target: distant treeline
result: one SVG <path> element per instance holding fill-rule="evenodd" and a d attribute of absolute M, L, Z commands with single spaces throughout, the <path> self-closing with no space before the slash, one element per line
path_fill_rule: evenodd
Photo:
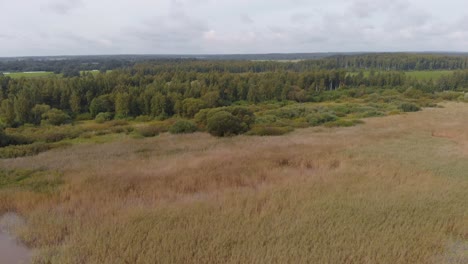
<path fill-rule="evenodd" d="M 341 68 L 346 69 L 365 69 L 406 71 L 421 70 L 443 70 L 468 69 L 468 56 L 455 56 L 441 55 L 419 54 L 400 54 L 390 53 L 388 54 L 368 54 L 353 56 L 337 56 L 315 61 L 305 61 L 301 63 L 310 67 L 316 67 L 324 69 L 337 69 Z"/>
<path fill-rule="evenodd" d="M 113 70 L 121 68 L 130 68 L 138 64 L 144 63 L 159 67 L 163 69 L 155 68 L 151 71 L 158 72 L 167 70 L 166 64 L 174 65 L 173 70 L 204 72 L 214 71 L 239 73 L 244 72 L 257 72 L 284 71 L 305 72 L 315 70 L 334 70 L 342 69 L 351 70 L 372 69 L 382 71 L 442 70 L 468 69 L 468 56 L 464 54 L 426 54 L 392 53 L 350 54 L 340 55 L 332 53 L 312 53 L 310 54 L 264 54 L 236 55 L 126 55 L 104 56 L 78 56 L 7 58 L 0 58 L 0 72 L 50 71 L 63 74 L 67 77 L 78 76 L 80 71 L 98 70 L 103 71 Z"/>
<path fill-rule="evenodd" d="M 78 57 L 62 58 L 58 57 L 50 58 L 43 57 L 45 58 L 29 58 L 7 59 L 0 59 L 0 72 L 23 72 L 42 71 L 46 71 L 63 74 L 67 77 L 78 76 L 80 71 L 100 70 L 104 71 L 132 66 L 137 62 L 129 58 L 121 59 L 123 58 L 103 57 Z"/>
<path fill-rule="evenodd" d="M 314 70 L 298 72 L 285 70 L 283 63 L 267 62 L 240 62 L 177 61 L 162 63 L 146 63 L 95 75 L 88 73 L 78 77 L 64 78 L 59 77 L 14 79 L 4 76 L 0 78 L 0 119 L 6 126 L 15 126 L 27 123 L 38 124 L 45 118 L 62 120 L 67 115 L 76 119 L 93 118 L 102 113 L 110 113 L 118 118 L 145 116 L 163 119 L 176 115 L 182 117 L 191 118 L 202 109 L 226 106 L 243 102 L 253 104 L 268 101 L 281 101 L 314 102 L 327 100 L 325 91 L 332 91 L 358 97 L 355 91 L 363 87 L 406 90 L 413 88 L 428 93 L 449 90 L 461 90 L 468 87 L 468 71 L 455 71 L 452 75 L 444 76 L 436 80 L 420 80 L 409 77 L 402 71 L 361 72 L 357 73 L 344 70 Z"/>

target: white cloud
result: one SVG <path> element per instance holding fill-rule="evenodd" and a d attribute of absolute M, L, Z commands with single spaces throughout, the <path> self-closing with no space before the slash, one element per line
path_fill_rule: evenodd
<path fill-rule="evenodd" d="M 78 54 L 155 53 L 250 53 L 295 52 L 360 51 L 410 51 L 427 50 L 468 51 L 468 30 L 465 13 L 468 3 L 464 0 L 437 1 L 433 0 L 327 0 L 162 0 L 22 0 L 10 1 L 0 0 L 2 31 L 0 35 L 0 56 Z"/>

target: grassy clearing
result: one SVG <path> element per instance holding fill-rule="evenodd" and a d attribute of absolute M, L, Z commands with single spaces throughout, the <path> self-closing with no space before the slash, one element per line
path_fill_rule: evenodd
<path fill-rule="evenodd" d="M 158 137 L 139 139 L 127 137 L 101 144 L 88 143 L 76 144 L 69 148 L 52 150 L 36 156 L 0 161 L 0 166 L 11 184 L 26 171 L 47 175 L 60 175 L 61 183 L 54 192 L 46 193 L 26 188 L 0 188 L 0 212 L 15 211 L 27 217 L 27 224 L 18 234 L 24 242 L 38 250 L 34 263 L 152 263 L 156 260 L 162 263 L 432 263 L 466 263 L 466 255 L 463 249 L 468 240 L 468 179 L 466 175 L 468 154 L 467 122 L 468 106 L 460 103 L 450 103 L 441 108 L 427 109 L 422 112 L 368 119 L 360 126 L 341 128 L 316 127 L 298 130 L 288 135 L 273 137 L 244 136 L 220 139 L 201 133 L 186 135 L 163 134 Z"/>
<path fill-rule="evenodd" d="M 14 72 L 10 73 L 6 73 L 3 75 L 13 78 L 42 78 L 46 77 L 59 76 L 59 74 L 56 74 L 52 72 Z"/>
<path fill-rule="evenodd" d="M 450 70 L 435 70 L 431 71 L 427 70 L 428 71 L 405 71 L 405 75 L 409 77 L 414 78 L 421 81 L 424 80 L 436 80 L 443 76 L 449 75 L 453 74 L 454 71 Z M 363 71 L 365 77 L 371 76 L 370 75 L 370 71 Z M 358 72 L 349 72 L 350 76 L 354 76 L 358 74 Z M 378 71 L 375 72 L 378 73 Z"/>
<path fill-rule="evenodd" d="M 404 73 L 407 75 L 407 76 L 416 78 L 418 80 L 436 80 L 443 76 L 445 76 L 453 74 L 454 71 L 446 70 L 437 70 L 435 71 L 409 71 Z"/>

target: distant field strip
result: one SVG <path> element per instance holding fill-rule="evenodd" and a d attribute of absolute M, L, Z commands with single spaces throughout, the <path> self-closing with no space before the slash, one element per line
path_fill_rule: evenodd
<path fill-rule="evenodd" d="M 451 74 L 455 71 L 447 70 L 435 70 L 433 71 L 406 71 L 404 72 L 406 76 L 410 77 L 415 78 L 418 80 L 436 80 L 443 76 L 446 76 Z M 370 75 L 370 71 L 364 71 L 363 73 L 365 77 L 371 76 Z M 359 72 L 349 72 L 348 74 L 352 76 L 359 74 Z M 380 73 L 377 71 L 375 71 L 375 75 L 376 74 Z"/>
<path fill-rule="evenodd" d="M 50 77 L 57 74 L 52 72 L 14 72 L 10 73 L 4 73 L 5 76 L 8 76 L 12 78 L 33 78 L 46 77 Z"/>

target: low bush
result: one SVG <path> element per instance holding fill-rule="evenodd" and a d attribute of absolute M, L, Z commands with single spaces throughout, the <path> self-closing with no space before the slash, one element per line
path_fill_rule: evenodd
<path fill-rule="evenodd" d="M 70 122 L 71 120 L 70 116 L 61 110 L 53 108 L 42 115 L 42 119 L 41 123 L 49 124 L 52 125 L 56 126 L 64 124 Z"/>
<path fill-rule="evenodd" d="M 464 94 L 460 92 L 449 91 L 445 91 L 443 92 L 437 94 L 437 95 L 440 99 L 445 100 L 452 101 L 459 100 L 457 99 Z"/>
<path fill-rule="evenodd" d="M 180 120 L 176 122 L 170 127 L 169 132 L 172 134 L 183 134 L 192 133 L 196 132 L 198 128 L 197 127 L 193 122 L 186 120 Z"/>
<path fill-rule="evenodd" d="M 81 113 L 83 114 L 78 114 L 75 118 L 76 121 L 81 121 L 92 120 L 93 118 L 91 114 L 92 113 Z"/>
<path fill-rule="evenodd" d="M 112 133 L 124 133 L 128 134 L 134 131 L 134 128 L 130 126 L 114 126 L 116 127 L 111 127 L 110 130 Z"/>
<path fill-rule="evenodd" d="M 143 137 L 154 137 L 160 134 L 160 128 L 156 126 L 143 126 L 145 127 L 140 127 L 136 129 L 137 134 Z"/>
<path fill-rule="evenodd" d="M 237 118 L 240 122 L 240 129 L 242 133 L 248 131 L 255 121 L 255 116 L 252 110 L 246 107 L 240 106 L 233 106 L 229 107 L 225 107 L 209 109 L 204 109 L 198 112 L 195 116 L 195 120 L 198 125 L 204 130 L 208 125 L 208 120 L 213 116 L 220 112 L 226 112 Z"/>
<path fill-rule="evenodd" d="M 97 114 L 95 118 L 95 121 L 98 123 L 104 123 L 104 122 L 112 120 L 113 116 L 113 114 L 109 112 L 103 112 L 98 114 Z"/>
<path fill-rule="evenodd" d="M 273 115 L 264 115 L 262 116 L 256 117 L 255 123 L 258 124 L 272 124 L 276 122 L 277 121 L 277 117 Z"/>
<path fill-rule="evenodd" d="M 347 105 L 338 105 L 331 107 L 331 109 L 334 114 L 335 115 L 339 117 L 343 117 L 352 112 L 351 106 Z"/>
<path fill-rule="evenodd" d="M 57 142 L 67 138 L 67 134 L 59 132 L 53 132 L 45 135 L 44 138 L 45 142 L 50 143 Z"/>
<path fill-rule="evenodd" d="M 0 158 L 2 159 L 15 158 L 20 157 L 37 155 L 38 154 L 52 149 L 55 148 L 68 146 L 68 144 L 59 143 L 59 144 L 44 143 L 40 142 L 36 142 L 36 143 L 25 145 L 7 146 L 9 147 L 0 148 Z"/>
<path fill-rule="evenodd" d="M 335 115 L 331 113 L 316 113 L 314 114 L 309 114 L 306 118 L 308 123 L 312 126 L 316 126 L 321 125 L 325 123 L 334 121 L 338 119 L 339 118 Z"/>
<path fill-rule="evenodd" d="M 135 118 L 136 123 L 137 122 L 148 122 L 153 120 L 154 119 L 150 116 L 146 115 L 141 115 Z"/>
<path fill-rule="evenodd" d="M 9 134 L 5 133 L 3 129 L 0 128 L 0 147 L 3 147 L 11 145 L 18 145 L 29 144 L 33 142 L 34 141 L 20 134 Z"/>
<path fill-rule="evenodd" d="M 415 104 L 413 103 L 402 103 L 399 108 L 401 110 L 404 112 L 416 112 L 421 110 L 421 108 Z"/>

